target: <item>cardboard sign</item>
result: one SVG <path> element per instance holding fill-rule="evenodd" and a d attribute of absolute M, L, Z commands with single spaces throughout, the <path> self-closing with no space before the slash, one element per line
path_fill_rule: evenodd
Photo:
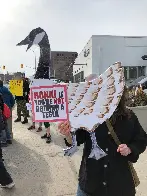
<path fill-rule="evenodd" d="M 32 87 L 31 89 L 31 93 L 33 117 L 33 121 L 36 122 L 52 122 L 63 121 L 68 120 L 68 108 L 67 93 L 67 89 L 66 85 L 50 85 L 52 86 Z"/>
<path fill-rule="evenodd" d="M 23 96 L 23 80 L 10 80 L 9 85 L 10 92 L 15 96 Z"/>

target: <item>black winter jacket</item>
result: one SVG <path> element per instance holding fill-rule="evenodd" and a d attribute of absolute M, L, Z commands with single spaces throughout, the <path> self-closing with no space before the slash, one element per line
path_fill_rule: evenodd
<path fill-rule="evenodd" d="M 2 131 L 5 130 L 7 124 L 6 119 L 3 114 L 1 108 L 0 111 L 0 161 L 2 158 L 2 154 L 1 143 Z"/>
<path fill-rule="evenodd" d="M 83 144 L 84 142 L 84 147 L 82 160 L 79 175 L 79 184 L 81 189 L 89 196 L 135 196 L 135 188 L 134 184 L 130 170 L 128 166 L 128 160 L 134 163 L 138 161 L 139 155 L 145 151 L 147 142 L 147 136 L 134 113 L 129 120 L 126 116 L 123 120 L 118 120 L 113 127 L 122 144 L 126 144 L 131 148 L 132 153 L 126 157 L 122 156 L 117 151 L 117 146 L 114 141 L 105 123 L 99 126 L 95 131 L 98 145 L 108 154 L 99 160 L 89 159 L 88 157 L 91 151 L 92 144 L 89 133 L 83 130 L 79 130 L 76 132 L 78 145 Z"/>

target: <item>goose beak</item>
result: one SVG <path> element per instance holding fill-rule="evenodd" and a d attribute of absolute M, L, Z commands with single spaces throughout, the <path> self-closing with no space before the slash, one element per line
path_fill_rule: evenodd
<path fill-rule="evenodd" d="M 34 42 L 30 42 L 28 45 L 27 50 L 25 51 L 27 51 L 32 47 L 33 43 Z"/>
<path fill-rule="evenodd" d="M 28 35 L 26 38 L 16 45 L 17 46 L 28 45 L 30 43 Z"/>
<path fill-rule="evenodd" d="M 27 51 L 32 47 L 33 43 L 30 41 L 28 35 L 26 38 L 16 45 L 17 46 L 19 46 L 28 45 L 27 50 L 25 51 Z"/>

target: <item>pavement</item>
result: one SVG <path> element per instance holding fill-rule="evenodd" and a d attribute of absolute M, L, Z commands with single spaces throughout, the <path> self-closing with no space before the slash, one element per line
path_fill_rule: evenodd
<path fill-rule="evenodd" d="M 51 129 L 53 142 L 51 144 L 47 144 L 40 137 L 44 132 L 38 133 L 34 131 L 28 131 L 27 128 L 29 127 L 30 123 L 26 125 L 22 125 L 21 123 L 13 123 L 13 130 L 14 138 L 13 145 L 8 147 L 3 150 L 5 162 L 6 167 L 12 176 L 17 186 L 12 190 L 4 190 L 0 189 L 0 196 L 76 196 L 77 180 L 77 176 L 82 152 L 81 148 L 72 158 L 68 157 L 64 157 L 63 150 L 65 146 L 63 141 L 63 137 L 56 131 L 56 127 L 52 123 Z M 147 151 L 142 155 L 140 156 L 140 160 L 135 166 L 138 172 L 141 181 L 141 185 L 137 189 L 137 196 L 147 196 L 146 190 L 147 178 Z M 16 116 L 16 112 L 14 109 L 13 114 L 13 121 Z"/>

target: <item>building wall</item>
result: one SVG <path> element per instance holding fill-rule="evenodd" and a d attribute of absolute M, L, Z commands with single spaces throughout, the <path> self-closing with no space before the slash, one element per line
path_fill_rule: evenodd
<path fill-rule="evenodd" d="M 73 52 L 57 51 L 52 51 L 51 54 L 51 62 L 52 68 L 51 72 L 53 77 L 54 75 L 56 79 L 67 80 L 72 81 L 73 79 L 73 65 L 74 61 L 76 58 L 78 54 L 76 53 L 78 52 Z"/>
<path fill-rule="evenodd" d="M 130 37 L 112 36 L 94 36 L 92 37 L 93 49 L 93 73 L 95 72 L 99 74 L 103 73 L 110 65 L 117 61 L 123 62 L 122 63 L 122 65 L 127 67 L 130 66 L 147 66 L 147 61 L 144 61 L 140 58 L 145 54 L 147 54 L 147 37 Z"/>
<path fill-rule="evenodd" d="M 145 69 L 147 66 L 147 61 L 144 61 L 140 58 L 144 55 L 147 54 L 147 37 L 133 37 L 113 36 L 108 36 L 102 35 L 104 36 L 93 35 L 89 42 L 86 45 L 76 60 L 75 63 L 83 63 L 87 62 L 88 65 L 83 67 L 82 69 L 84 72 L 84 77 L 92 73 L 95 73 L 99 75 L 105 71 L 109 66 L 118 61 L 122 62 L 122 66 L 129 67 L 129 69 L 134 69 L 130 67 L 133 67 L 140 66 L 145 66 Z M 90 49 L 90 55 L 84 59 L 83 55 L 84 51 Z M 77 74 L 77 71 L 79 71 L 77 66 L 75 65 L 73 69 L 73 75 Z M 146 68 L 145 70 L 145 74 L 147 74 L 147 70 Z"/>
<path fill-rule="evenodd" d="M 73 76 L 83 71 L 84 71 L 84 77 L 88 76 L 90 72 L 91 74 L 92 70 L 92 38 L 90 38 L 90 39 L 84 48 L 78 56 L 78 58 L 76 58 L 73 68 Z M 76 65 L 76 64 L 80 64 L 81 65 Z M 86 63 L 88 65 L 85 65 Z M 83 63 L 84 65 L 82 65 Z"/>
<path fill-rule="evenodd" d="M 92 36 L 93 51 L 93 55 L 92 57 L 93 61 L 92 66 L 92 73 L 95 73 L 99 75 L 105 71 L 110 65 L 117 61 L 119 61 L 123 60 L 125 55 L 124 56 L 123 46 L 123 40 L 121 37 L 105 36 Z"/>

